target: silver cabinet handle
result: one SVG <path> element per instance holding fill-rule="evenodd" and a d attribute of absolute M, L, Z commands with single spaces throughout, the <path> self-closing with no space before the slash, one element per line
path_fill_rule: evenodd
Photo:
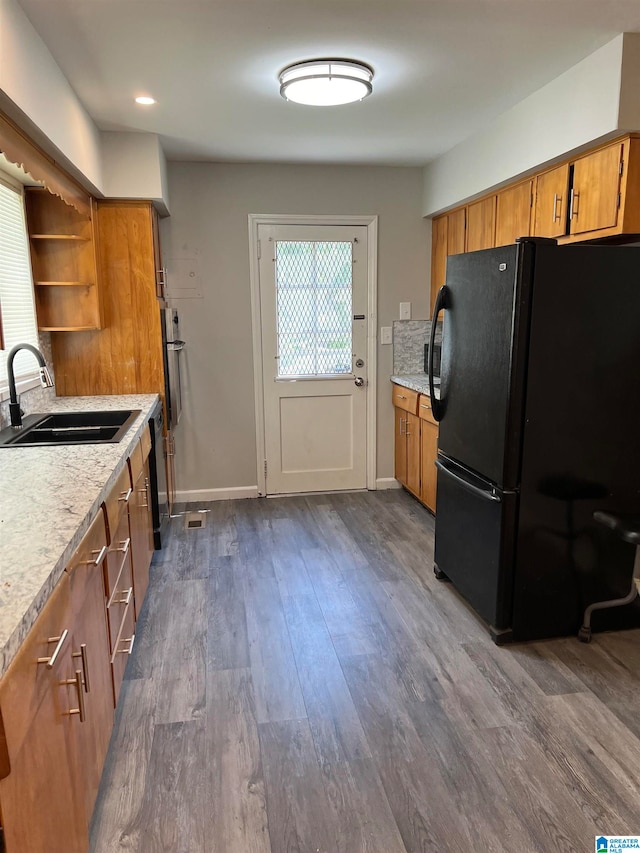
<path fill-rule="evenodd" d="M 75 670 L 75 678 L 71 679 L 65 679 L 59 683 L 62 685 L 70 685 L 75 684 L 77 690 L 78 700 L 78 708 L 68 710 L 68 715 L 79 715 L 81 724 L 85 722 L 86 718 L 85 704 L 81 670 Z"/>
<path fill-rule="evenodd" d="M 97 554 L 94 560 L 85 560 L 80 562 L 79 565 L 83 565 L 96 566 L 100 565 L 104 559 L 108 550 L 107 546 L 105 545 L 98 551 L 92 551 L 91 554 Z"/>
<path fill-rule="evenodd" d="M 90 693 L 90 688 L 88 659 L 87 648 L 86 644 L 81 644 L 79 652 L 72 652 L 72 658 L 76 658 L 80 657 L 82 662 L 83 676 L 83 683 L 85 692 Z"/>
<path fill-rule="evenodd" d="M 68 635 L 68 629 L 65 629 L 60 636 L 48 638 L 47 642 L 50 643 L 56 642 L 57 644 L 52 655 L 49 657 L 44 657 L 36 659 L 38 664 L 45 663 L 48 669 L 53 668 L 64 643 Z"/>

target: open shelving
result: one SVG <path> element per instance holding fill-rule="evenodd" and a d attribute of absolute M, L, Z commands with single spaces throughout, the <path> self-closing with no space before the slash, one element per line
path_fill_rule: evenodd
<path fill-rule="evenodd" d="M 103 325 L 102 303 L 98 280 L 94 239 L 93 207 L 89 214 L 82 214 L 58 197 L 41 188 L 27 188 L 25 194 L 38 326 L 41 331 L 84 331 L 101 329 Z"/>

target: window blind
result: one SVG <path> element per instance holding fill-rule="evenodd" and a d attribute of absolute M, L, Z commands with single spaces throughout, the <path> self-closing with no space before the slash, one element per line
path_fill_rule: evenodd
<path fill-rule="evenodd" d="M 0 353 L 0 386 L 7 386 L 6 357 L 14 344 L 26 342 L 37 346 L 38 340 L 28 242 L 25 218 L 23 195 L 20 189 L 15 189 L 0 179 L 0 305 L 2 317 L 5 350 Z M 28 352 L 19 352 L 14 361 L 15 378 L 24 378 L 37 374 L 37 365 L 32 354 Z"/>

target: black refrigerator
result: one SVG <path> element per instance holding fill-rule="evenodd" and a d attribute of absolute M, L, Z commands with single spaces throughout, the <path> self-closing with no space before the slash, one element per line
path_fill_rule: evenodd
<path fill-rule="evenodd" d="M 435 534 L 435 576 L 449 579 L 487 623 L 496 642 L 577 634 L 585 607 L 592 602 L 624 596 L 631 586 L 635 549 L 593 521 L 594 510 L 640 514 L 640 247 L 556 245 L 553 241 L 525 239 L 513 245 L 448 258 L 446 284 L 440 291 L 433 314 L 443 312 L 440 399 L 432 407 L 440 421 Z M 637 605 L 594 613 L 593 630 L 640 626 Z"/>

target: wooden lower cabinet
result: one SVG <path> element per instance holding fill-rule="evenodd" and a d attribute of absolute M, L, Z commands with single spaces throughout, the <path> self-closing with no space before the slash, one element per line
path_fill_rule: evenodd
<path fill-rule="evenodd" d="M 104 504 L 107 521 L 109 540 L 106 559 L 105 584 L 107 620 L 109 637 L 109 649 L 113 680 L 113 701 L 116 706 L 128 657 L 132 650 L 135 638 L 134 634 L 135 612 L 133 574 L 131 556 L 130 506 L 133 493 L 130 476 L 130 469 L 127 465 L 122 471 L 113 489 Z"/>
<path fill-rule="evenodd" d="M 0 781 L 0 805 L 6 853 L 46 850 L 52 853 L 86 853 L 88 844 L 84 807 L 78 799 L 78 787 L 75 778 L 80 757 L 77 751 L 75 729 L 82 724 L 77 713 L 70 713 L 79 708 L 79 696 L 69 639 L 69 577 L 64 575 L 0 684 L 0 705 L 8 763 L 8 775 Z"/>
<path fill-rule="evenodd" d="M 150 566 L 154 551 L 152 507 L 151 506 L 149 456 L 151 445 L 149 436 L 147 432 L 129 459 L 129 465 L 133 490 L 129 506 L 129 516 L 131 541 L 135 618 L 138 619 L 144 598 L 148 587 Z"/>
<path fill-rule="evenodd" d="M 420 500 L 435 514 L 436 506 L 436 494 L 437 474 L 435 463 L 437 458 L 438 438 L 439 427 L 433 416 L 429 397 L 421 394 L 419 404 L 420 430 L 420 451 L 421 477 Z"/>
<path fill-rule="evenodd" d="M 47 850 L 53 853 L 87 853 L 88 830 L 113 723 L 113 707 L 104 601 L 103 561 L 106 549 L 106 533 L 102 510 L 92 525 L 0 684 L 0 708 L 4 754 L 0 761 L 4 777 L 0 781 L 0 808 L 6 853 Z"/>
<path fill-rule="evenodd" d="M 165 437 L 165 457 L 166 471 L 167 493 L 169 515 L 172 515 L 176 497 L 175 453 L 175 437 L 170 429 Z"/>
<path fill-rule="evenodd" d="M 394 384 L 393 398 L 395 417 L 395 478 L 430 509 L 435 512 L 436 475 L 435 462 L 437 452 L 438 428 L 432 414 L 429 397 Z"/>

